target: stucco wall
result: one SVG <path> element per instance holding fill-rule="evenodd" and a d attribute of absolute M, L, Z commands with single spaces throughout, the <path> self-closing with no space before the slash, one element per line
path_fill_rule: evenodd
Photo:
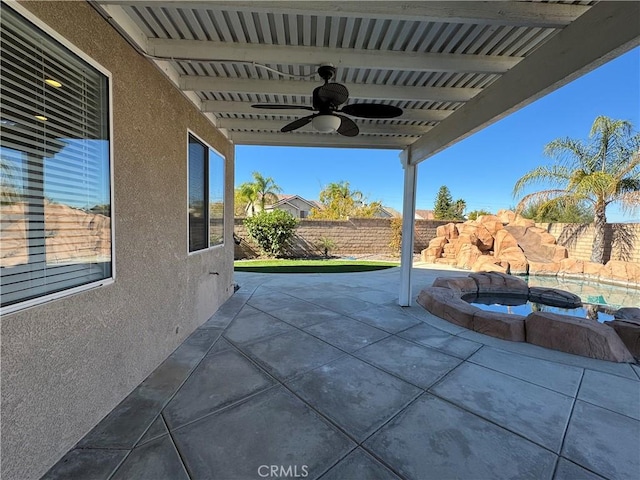
<path fill-rule="evenodd" d="M 111 284 L 2 317 L 2 470 L 3 480 L 38 478 L 117 404 L 198 326 L 208 319 L 233 290 L 232 189 L 227 189 L 225 214 L 227 219 L 226 246 L 193 255 L 187 255 L 187 131 L 188 127 L 227 158 L 226 185 L 233 186 L 233 148 L 180 92 L 147 60 L 135 52 L 93 8 L 84 2 L 23 2 L 23 6 L 112 73 L 113 88 L 114 212 L 116 281 Z"/>
<path fill-rule="evenodd" d="M 321 251 L 317 246 L 320 238 L 325 237 L 331 239 L 337 246 L 330 252 L 335 255 L 368 255 L 372 254 L 391 255 L 399 252 L 394 252 L 390 245 L 393 233 L 391 219 L 367 218 L 357 218 L 344 221 L 301 220 L 291 243 L 291 248 L 287 250 L 287 255 L 298 256 L 308 256 L 321 255 Z M 415 231 L 414 252 L 418 253 L 427 246 L 430 239 L 435 237 L 437 226 L 448 223 L 443 221 L 416 220 Z M 249 238 L 243 225 L 243 219 L 236 218 L 235 223 L 235 234 L 243 240 L 236 248 L 235 255 L 237 259 L 254 257 L 259 254 L 259 247 Z"/>

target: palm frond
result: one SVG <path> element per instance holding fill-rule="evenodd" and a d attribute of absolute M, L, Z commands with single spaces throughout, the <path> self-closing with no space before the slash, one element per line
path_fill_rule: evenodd
<path fill-rule="evenodd" d="M 518 213 L 532 204 L 549 204 L 557 201 L 574 202 L 574 203 L 589 199 L 582 199 L 578 198 L 572 199 L 575 196 L 562 189 L 551 189 L 531 193 L 524 196 L 516 206 L 516 213 Z"/>
<path fill-rule="evenodd" d="M 640 178 L 624 178 L 617 182 L 615 194 L 621 194 L 633 192 L 640 191 Z"/>
<path fill-rule="evenodd" d="M 588 170 L 592 170 L 594 166 L 592 160 L 593 156 L 588 146 L 583 143 L 582 141 L 568 138 L 562 138 L 551 141 L 544 148 L 544 154 L 550 158 L 557 161 L 560 164 L 572 169 L 577 168 L 584 168 Z"/>
<path fill-rule="evenodd" d="M 627 213 L 632 214 L 640 210 L 640 190 L 631 191 L 625 192 L 617 196 L 615 202 L 619 204 L 623 213 Z"/>
<path fill-rule="evenodd" d="M 617 176 L 621 179 L 628 175 L 632 176 L 630 177 L 640 178 L 640 147 L 631 150 L 627 152 L 622 153 L 621 157 L 626 157 L 626 161 L 623 162 L 625 163 L 619 167 Z M 640 135 L 637 136 L 640 138 Z"/>
<path fill-rule="evenodd" d="M 619 203 L 628 211 L 640 209 L 640 133 L 632 131 L 632 125 L 627 120 L 616 120 L 600 115 L 594 120 L 589 136 L 588 143 L 568 138 L 559 138 L 545 145 L 544 154 L 557 161 L 554 166 L 539 167 L 527 173 L 516 182 L 513 191 L 514 196 L 521 194 L 526 186 L 540 182 L 546 182 L 557 189 L 544 190 L 524 196 L 518 205 L 518 209 L 533 202 L 542 202 L 542 209 L 566 202 L 582 202 L 593 205 L 596 217 L 604 219 L 606 206 L 611 203 Z"/>
<path fill-rule="evenodd" d="M 600 171 L 596 171 L 586 175 L 582 176 L 579 183 L 575 184 L 572 189 L 577 195 L 588 196 L 592 195 L 605 200 L 615 192 L 617 181 L 617 179 L 608 173 Z"/>
<path fill-rule="evenodd" d="M 526 173 L 519 179 L 517 181 L 513 189 L 513 196 L 516 197 L 528 186 L 540 183 L 549 183 L 557 185 L 568 184 L 571 178 L 571 171 L 563 166 L 554 165 L 552 166 L 544 166 L 538 167 Z"/>
<path fill-rule="evenodd" d="M 589 135 L 594 149 L 594 159 L 596 162 L 597 170 L 613 173 L 617 171 L 620 167 L 625 155 L 622 154 L 628 141 L 630 140 L 632 129 L 630 122 L 623 120 L 615 120 L 605 116 L 600 116 L 595 119 Z"/>
<path fill-rule="evenodd" d="M 623 139 L 631 135 L 632 125 L 628 120 L 615 120 L 605 116 L 598 116 L 593 123 L 589 134 L 589 138 L 596 139 L 599 137 Z"/>

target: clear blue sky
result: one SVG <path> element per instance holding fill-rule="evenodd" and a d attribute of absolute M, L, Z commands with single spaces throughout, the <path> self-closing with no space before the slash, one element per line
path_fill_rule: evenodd
<path fill-rule="evenodd" d="M 517 204 L 511 193 L 515 181 L 525 173 L 537 166 L 552 163 L 542 154 L 544 145 L 554 139 L 562 137 L 586 139 L 594 119 L 599 115 L 629 120 L 636 131 L 640 129 L 640 47 L 629 52 L 451 147 L 421 163 L 418 168 L 417 209 L 432 209 L 440 185 L 448 185 L 454 199 L 463 198 L 467 203 L 467 211 L 482 209 L 494 211 Z M 383 204 L 402 211 L 403 173 L 397 150 L 378 150 L 237 146 L 236 151 L 236 186 L 251 179 L 252 170 L 273 178 L 285 193 L 299 195 L 310 200 L 317 199 L 322 186 L 332 182 L 349 181 L 352 188 L 362 191 L 370 201 L 381 200 Z M 608 221 L 640 221 L 640 213 L 625 216 L 616 208 L 608 208 Z"/>

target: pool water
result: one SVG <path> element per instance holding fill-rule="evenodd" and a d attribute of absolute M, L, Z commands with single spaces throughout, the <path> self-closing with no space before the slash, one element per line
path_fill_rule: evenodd
<path fill-rule="evenodd" d="M 523 279 L 531 286 L 546 287 L 555 288 L 573 293 L 579 296 L 583 303 L 603 306 L 611 310 L 616 310 L 623 307 L 640 307 L 640 289 L 622 287 L 591 281 L 548 276 L 524 276 Z"/>
<path fill-rule="evenodd" d="M 531 313 L 539 311 L 592 319 L 602 322 L 614 319 L 613 312 L 615 309 L 611 310 L 601 305 L 584 304 L 583 307 L 570 309 L 551 306 L 535 302 L 531 302 L 525 297 L 516 297 L 502 296 L 498 297 L 491 295 L 468 295 L 461 298 L 474 306 L 483 310 L 516 315 L 526 316 Z"/>

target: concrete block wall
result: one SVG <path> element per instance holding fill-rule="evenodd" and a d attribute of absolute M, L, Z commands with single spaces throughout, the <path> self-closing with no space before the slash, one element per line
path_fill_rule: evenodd
<path fill-rule="evenodd" d="M 318 246 L 320 239 L 324 237 L 331 239 L 337 246 L 330 252 L 334 255 L 393 255 L 399 253 L 393 251 L 390 245 L 392 241 L 393 231 L 391 219 L 365 218 L 357 218 L 343 221 L 301 220 L 291 243 L 291 247 L 285 254 L 300 257 L 322 255 L 322 250 Z M 252 258 L 258 256 L 260 251 L 256 244 L 250 239 L 243 224 L 244 219 L 236 218 L 234 232 L 241 242 L 236 248 L 235 255 L 236 259 Z M 443 221 L 417 220 L 415 230 L 414 252 L 418 253 L 428 245 L 429 240 L 435 236 L 437 226 L 448 223 Z"/>
<path fill-rule="evenodd" d="M 640 224 L 607 224 L 605 232 L 605 260 L 619 260 L 640 263 Z M 559 244 L 565 246 L 569 252 L 569 257 L 581 260 L 590 260 L 592 245 L 595 231 L 593 224 L 556 224 L 537 224 L 541 227 L 547 229 L 557 240 Z"/>
<path fill-rule="evenodd" d="M 415 229 L 414 252 L 419 253 L 426 248 L 427 248 L 430 240 L 436 237 L 436 230 L 438 226 L 447 224 L 451 222 L 438 220 L 416 220 Z"/>
<path fill-rule="evenodd" d="M 317 245 L 320 239 L 326 237 L 334 241 L 336 246 L 331 253 L 335 255 L 393 255 L 399 253 L 393 251 L 390 245 L 393 233 L 391 219 L 369 219 L 362 218 L 343 221 L 322 221 L 305 219 L 301 221 L 296 231 L 291 247 L 285 254 L 292 256 L 315 256 L 323 253 Z M 640 263 L 640 224 L 607 224 L 605 240 L 608 247 L 605 254 L 605 259 L 621 260 Z M 593 224 L 553 224 L 541 223 L 536 225 L 544 228 L 557 238 L 559 244 L 568 248 L 570 257 L 582 260 L 590 260 L 594 231 Z M 431 220 L 417 220 L 415 226 L 414 253 L 419 253 L 428 246 L 429 241 L 435 237 L 437 227 L 450 222 Z M 253 258 L 259 256 L 260 251 L 256 244 L 250 239 L 243 224 L 243 218 L 236 218 L 234 232 L 242 241 L 235 247 L 235 259 Z"/>

